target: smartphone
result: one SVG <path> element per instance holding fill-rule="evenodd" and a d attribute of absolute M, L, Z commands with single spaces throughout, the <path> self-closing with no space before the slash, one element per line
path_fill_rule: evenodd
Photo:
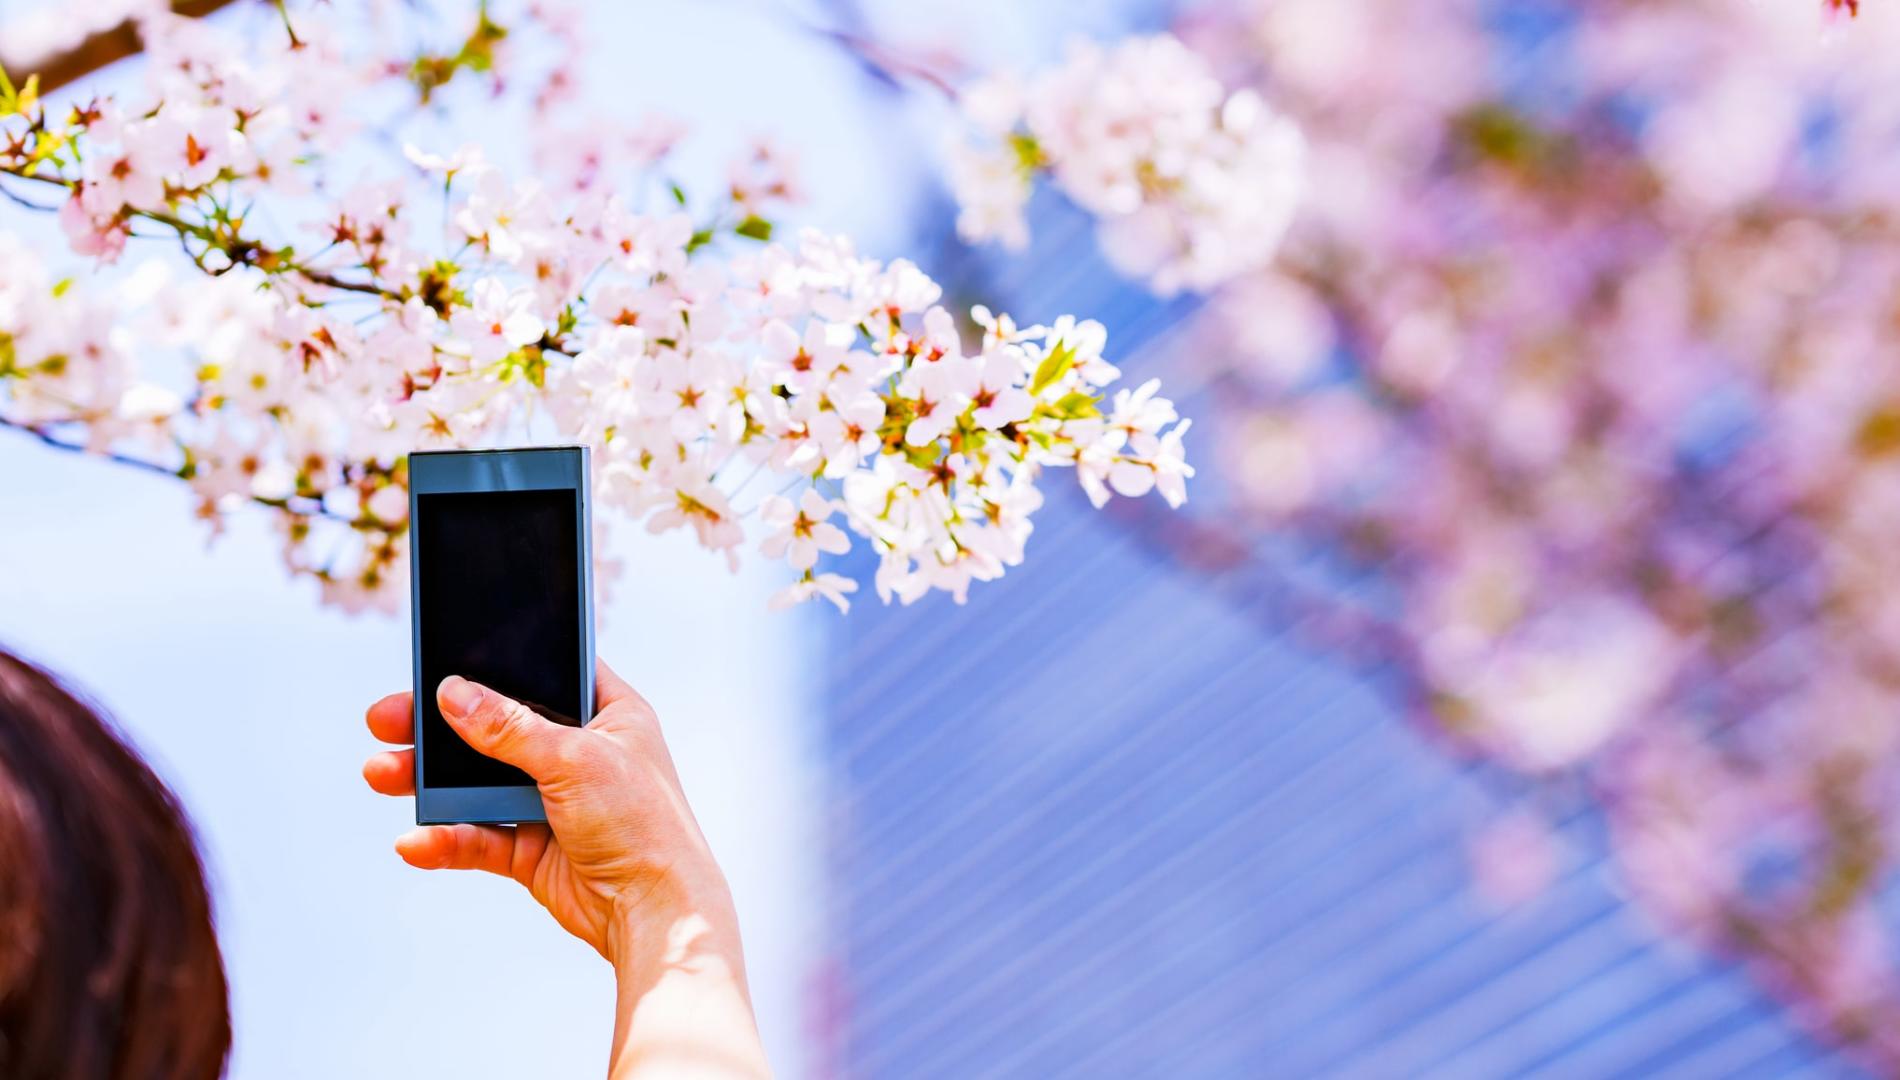
<path fill-rule="evenodd" d="M 546 820 L 538 789 L 527 773 L 474 751 L 442 718 L 435 690 L 448 675 L 459 675 L 513 698 L 552 721 L 579 726 L 593 714 L 595 672 L 588 450 L 584 446 L 528 449 L 414 452 L 409 457 L 416 806 L 416 823 L 516 823 Z"/>

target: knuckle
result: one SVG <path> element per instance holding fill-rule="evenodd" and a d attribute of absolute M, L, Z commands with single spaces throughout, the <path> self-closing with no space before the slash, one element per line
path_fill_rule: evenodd
<path fill-rule="evenodd" d="M 491 693 L 486 696 L 479 706 L 469 717 L 469 726 L 485 741 L 493 743 L 505 738 L 511 721 L 508 707 L 510 703 L 498 695 Z"/>
<path fill-rule="evenodd" d="M 518 742 L 528 737 L 532 731 L 532 725 L 538 718 L 525 706 L 510 699 L 497 700 L 491 724 L 494 737 L 499 741 Z"/>

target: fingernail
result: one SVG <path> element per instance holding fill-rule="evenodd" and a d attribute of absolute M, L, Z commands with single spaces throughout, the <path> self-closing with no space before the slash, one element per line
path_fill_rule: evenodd
<path fill-rule="evenodd" d="M 466 716 L 473 712 L 482 700 L 483 691 L 480 686 L 458 676 L 450 676 L 440 684 L 438 695 L 440 702 L 446 711 L 458 717 Z"/>

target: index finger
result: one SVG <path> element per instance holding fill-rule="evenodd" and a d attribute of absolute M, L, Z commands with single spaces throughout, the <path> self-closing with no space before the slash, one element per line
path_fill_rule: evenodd
<path fill-rule="evenodd" d="M 414 743 L 413 694 L 407 691 L 388 695 L 369 707 L 366 714 L 366 721 L 370 731 L 378 740 L 388 743 L 406 745 Z"/>

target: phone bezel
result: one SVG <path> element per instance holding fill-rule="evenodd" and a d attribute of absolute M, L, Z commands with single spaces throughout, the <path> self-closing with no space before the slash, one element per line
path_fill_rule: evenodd
<path fill-rule="evenodd" d="M 415 700 L 411 715 L 415 746 L 416 824 L 541 822 L 547 819 L 538 789 L 532 785 L 475 787 L 427 788 L 423 782 L 422 703 L 436 688 L 422 686 L 420 595 L 419 497 L 424 494 L 548 490 L 575 491 L 580 597 L 581 683 L 584 701 L 592 705 L 595 698 L 595 658 L 588 448 L 581 445 L 500 450 L 457 450 L 417 451 L 409 454 L 412 665 Z"/>

